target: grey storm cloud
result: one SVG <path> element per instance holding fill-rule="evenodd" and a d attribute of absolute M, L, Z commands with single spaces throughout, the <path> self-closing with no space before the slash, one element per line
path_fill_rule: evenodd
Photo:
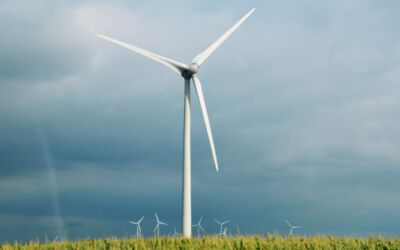
<path fill-rule="evenodd" d="M 231 229 L 249 233 L 286 232 L 284 218 L 304 226 L 303 234 L 325 233 L 365 235 L 375 233 L 392 235 L 397 233 L 399 200 L 400 126 L 399 110 L 400 98 L 400 60 L 398 3 L 394 1 L 380 2 L 354 0 L 345 2 L 332 1 L 317 3 L 310 1 L 288 2 L 252 1 L 259 9 L 202 67 L 201 76 L 222 171 L 215 173 L 197 101 L 193 95 L 193 206 L 194 220 L 204 214 L 206 230 L 211 233 L 217 230 L 210 218 L 232 219 Z M 58 236 L 55 199 L 62 219 L 62 231 L 70 238 L 110 235 L 124 236 L 133 232 L 127 221 L 145 215 L 144 230 L 150 232 L 155 210 L 170 224 L 179 228 L 180 221 L 183 89 L 183 81 L 168 69 L 140 56 L 96 38 L 95 33 L 110 35 L 183 62 L 188 62 L 253 6 L 246 2 L 220 3 L 209 2 L 193 3 L 178 1 L 160 3 L 72 1 L 55 3 L 47 1 L 28 3 L 20 1 L 1 1 L 0 6 L 0 55 L 0 241 L 24 240 Z"/>

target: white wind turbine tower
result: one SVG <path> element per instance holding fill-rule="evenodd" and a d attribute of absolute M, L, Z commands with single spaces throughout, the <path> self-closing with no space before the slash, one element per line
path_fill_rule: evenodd
<path fill-rule="evenodd" d="M 219 235 L 223 235 L 223 225 L 229 222 L 231 220 L 227 220 L 223 222 L 217 221 L 219 220 L 214 219 L 215 222 L 220 225 L 220 231 Z"/>
<path fill-rule="evenodd" d="M 285 219 L 285 221 L 289 227 L 290 228 L 288 236 L 291 236 L 293 234 L 293 230 L 297 228 L 301 228 L 304 226 L 295 226 L 291 225 L 287 219 Z"/>
<path fill-rule="evenodd" d="M 155 217 L 156 217 L 157 224 L 153 231 L 155 231 L 157 233 L 157 237 L 159 237 L 159 231 L 160 225 L 167 225 L 169 224 L 160 221 L 158 217 L 157 213 L 155 213 Z"/>
<path fill-rule="evenodd" d="M 129 221 L 129 223 L 136 225 L 136 237 L 140 237 L 141 235 L 141 231 L 142 233 L 141 229 L 140 224 L 144 218 L 144 216 L 142 216 L 140 220 L 136 222 L 134 221 Z"/>
<path fill-rule="evenodd" d="M 98 34 L 98 37 L 126 48 L 163 64 L 182 76 L 184 79 L 184 129 L 183 156 L 183 201 L 182 208 L 183 212 L 182 219 L 183 235 L 187 238 L 191 237 L 192 216 L 191 215 L 191 139 L 190 132 L 191 128 L 190 119 L 190 82 L 192 81 L 199 100 L 204 122 L 206 129 L 213 159 L 216 170 L 218 171 L 218 163 L 206 105 L 203 94 L 202 86 L 197 75 L 200 67 L 213 52 L 255 11 L 255 8 L 253 8 L 227 31 L 206 49 L 195 57 L 190 65 L 176 61 L 143 49 L 122 41 L 106 36 Z"/>
<path fill-rule="evenodd" d="M 200 237 L 200 229 L 203 233 L 204 235 L 205 231 L 201 224 L 203 217 L 204 216 L 201 216 L 197 224 L 194 224 L 193 227 L 197 227 L 197 236 Z"/>

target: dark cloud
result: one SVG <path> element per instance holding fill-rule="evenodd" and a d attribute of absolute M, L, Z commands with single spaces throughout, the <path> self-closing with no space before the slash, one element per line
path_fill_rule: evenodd
<path fill-rule="evenodd" d="M 3 2 L 0 18 L 3 34 L 3 38 L 0 42 L 0 47 L 2 52 L 2 56 L 0 60 L 0 76 L 2 79 L 2 84 L 17 80 L 21 83 L 31 84 L 38 81 L 45 80 L 49 80 L 67 76 L 85 69 L 87 63 L 92 55 L 85 42 L 85 38 L 77 23 L 74 23 L 76 18 L 71 10 L 67 8 L 63 12 L 63 7 L 69 6 L 56 6 L 49 4 L 43 2 L 41 3 L 27 3 L 21 4 L 9 2 Z"/>

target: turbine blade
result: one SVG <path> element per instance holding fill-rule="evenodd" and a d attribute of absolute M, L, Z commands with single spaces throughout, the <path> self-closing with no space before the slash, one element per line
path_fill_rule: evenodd
<path fill-rule="evenodd" d="M 190 69 L 188 68 L 190 67 L 185 64 L 165 57 L 146 50 L 140 48 L 122 41 L 103 35 L 99 34 L 97 34 L 98 37 L 118 45 L 124 47 L 128 49 L 136 52 L 144 56 L 154 60 L 165 65 L 170 68 L 176 72 L 180 74 L 185 70 Z"/>
<path fill-rule="evenodd" d="M 285 221 L 289 227 L 293 227 L 292 226 L 286 218 Z"/>
<path fill-rule="evenodd" d="M 204 228 L 200 225 L 199 226 L 200 228 L 203 233 L 205 233 L 205 232 Z"/>
<path fill-rule="evenodd" d="M 144 218 L 144 216 L 142 216 L 140 220 L 139 219 L 138 223 L 139 225 Z"/>
<path fill-rule="evenodd" d="M 221 222 L 217 221 L 219 220 L 213 219 L 217 224 L 221 224 Z"/>
<path fill-rule="evenodd" d="M 193 63 L 195 63 L 199 65 L 199 66 L 216 50 L 232 33 L 249 17 L 255 10 L 255 8 L 253 8 L 227 31 L 219 38 L 205 50 L 198 55 L 193 59 Z"/>
<path fill-rule="evenodd" d="M 196 75 L 193 75 L 192 77 L 196 91 L 199 100 L 202 113 L 204 122 L 206 128 L 210 146 L 212 155 L 214 162 L 216 170 L 217 171 L 219 171 L 218 163 L 215 148 L 211 129 L 207 110 L 202 89 L 202 85 L 201 85 L 200 81 Z"/>
<path fill-rule="evenodd" d="M 229 222 L 231 220 L 227 220 L 223 222 L 221 223 L 224 224 L 225 224 Z"/>
<path fill-rule="evenodd" d="M 159 223 L 159 219 L 157 213 L 155 211 L 155 215 L 157 223 Z"/>
<path fill-rule="evenodd" d="M 202 221 L 203 217 L 204 216 L 201 216 L 198 223 L 200 225 Z"/>
<path fill-rule="evenodd" d="M 156 231 L 159 226 L 159 224 L 157 224 L 153 231 Z"/>

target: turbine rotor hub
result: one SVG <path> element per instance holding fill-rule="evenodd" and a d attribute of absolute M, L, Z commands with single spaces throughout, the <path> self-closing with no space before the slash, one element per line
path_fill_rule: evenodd
<path fill-rule="evenodd" d="M 192 76 L 192 75 L 197 73 L 199 69 L 199 66 L 195 63 L 191 63 L 193 64 L 189 65 L 189 69 L 183 71 L 181 75 L 186 79 L 190 79 Z"/>
<path fill-rule="evenodd" d="M 193 64 L 189 65 L 190 70 L 189 68 L 189 70 L 194 73 L 194 74 L 198 72 L 199 68 L 199 65 L 195 63 L 191 63 Z"/>

